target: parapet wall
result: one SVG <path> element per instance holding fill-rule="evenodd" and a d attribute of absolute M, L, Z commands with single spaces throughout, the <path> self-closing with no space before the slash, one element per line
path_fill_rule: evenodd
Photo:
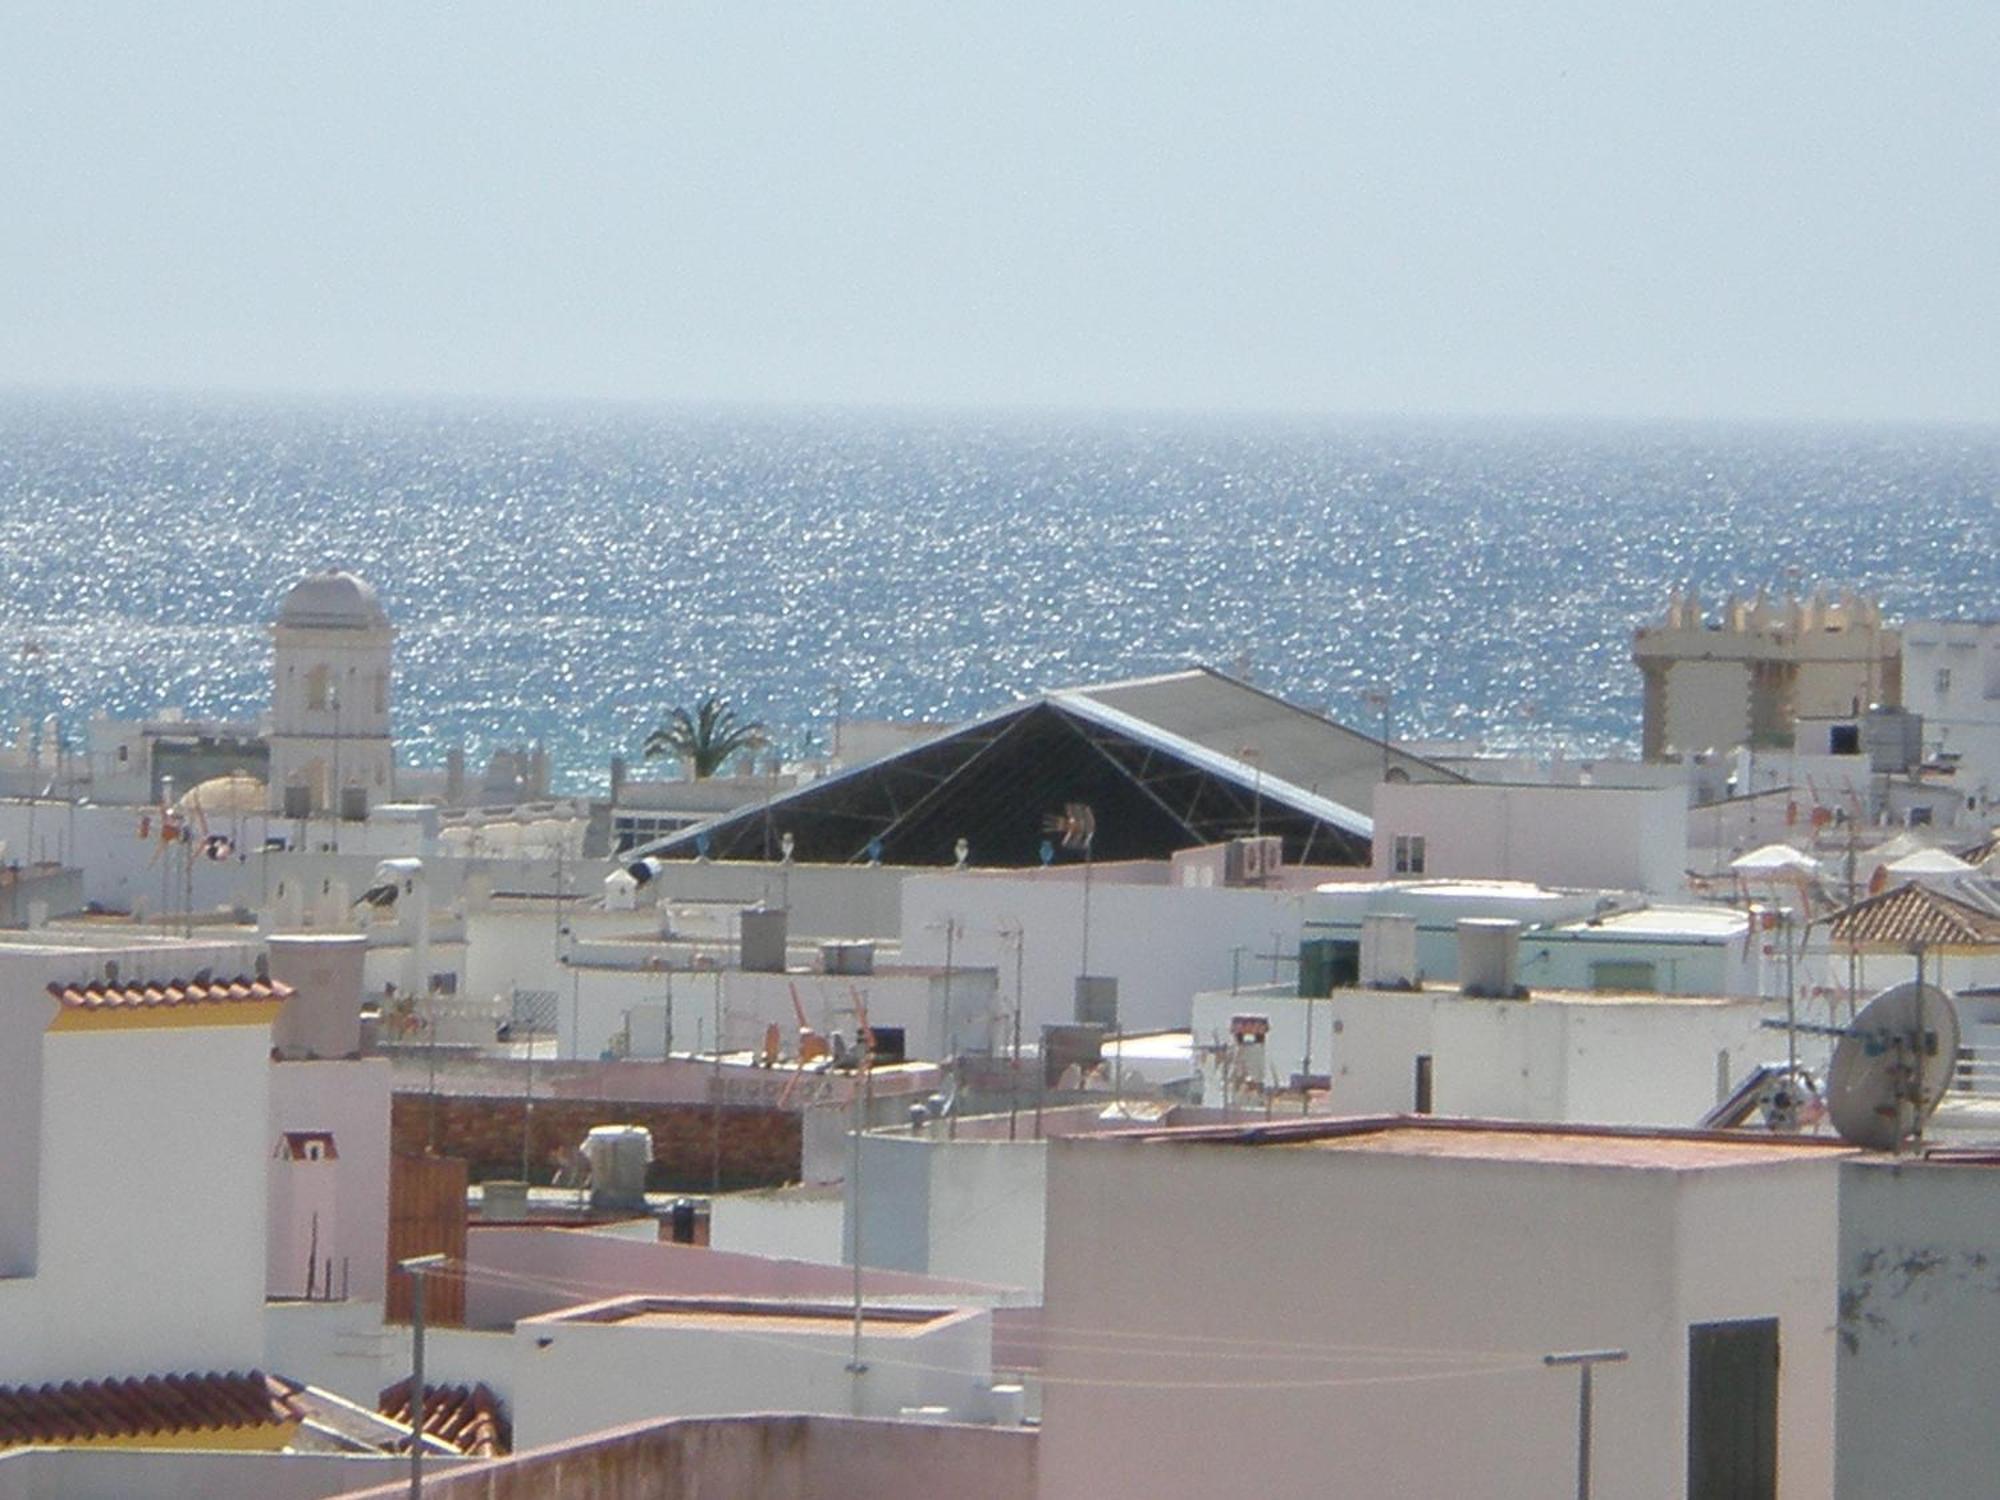
<path fill-rule="evenodd" d="M 548 1183 L 555 1154 L 576 1149 L 594 1125 L 637 1124 L 652 1132 L 655 1154 L 647 1185 L 655 1191 L 707 1191 L 713 1178 L 719 1127 L 721 1188 L 773 1187 L 800 1179 L 801 1121 L 796 1111 L 748 1107 L 540 1098 L 534 1099 L 526 1153 L 534 1181 Z M 472 1180 L 520 1177 L 525 1119 L 531 1107 L 520 1097 L 397 1091 L 392 1102 L 392 1138 L 395 1151 L 419 1155 L 434 1147 L 437 1154 L 466 1160 Z"/>
<path fill-rule="evenodd" d="M 800 1415 L 763 1415 L 636 1424 L 426 1478 L 424 1493 L 431 1500 L 689 1500 L 699 1496 L 753 1496 L 760 1500 L 933 1500 L 1035 1500 L 1037 1441 L 1034 1431 Z M 339 1500 L 402 1500 L 408 1488 L 400 1483 L 352 1492 Z"/>

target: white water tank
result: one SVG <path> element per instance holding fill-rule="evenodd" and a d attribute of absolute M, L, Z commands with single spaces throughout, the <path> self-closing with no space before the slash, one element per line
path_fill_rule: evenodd
<path fill-rule="evenodd" d="M 828 975 L 853 976 L 865 976 L 874 974 L 876 946 L 873 940 L 849 939 L 836 939 L 822 942 L 820 946 L 822 972 Z"/>
<path fill-rule="evenodd" d="M 604 909 L 608 911 L 630 912 L 636 910 L 638 885 L 636 879 L 624 869 L 618 869 L 606 876 L 602 884 Z"/>
<path fill-rule="evenodd" d="M 1417 961 L 1417 922 L 1415 916 L 1397 913 L 1371 913 L 1364 916 L 1361 923 L 1359 965 L 1361 986 L 1373 989 L 1413 989 L 1420 982 Z"/>
<path fill-rule="evenodd" d="M 365 933 L 272 933 L 267 940 L 269 977 L 291 986 L 296 994 L 285 1002 L 272 1029 L 272 1047 L 282 1057 L 336 1059 L 356 1055 L 361 1049 L 360 1021 L 368 944 Z"/>
<path fill-rule="evenodd" d="M 638 1125 L 613 1125 L 594 1126 L 587 1135 L 582 1149 L 591 1169 L 591 1208 L 644 1210 L 646 1175 L 654 1154 L 650 1131 Z"/>
<path fill-rule="evenodd" d="M 1518 953 L 1521 924 L 1511 919 L 1497 918 L 1462 918 L 1457 924 L 1460 988 L 1464 995 L 1483 998 L 1517 998 L 1523 994 L 1517 983 Z"/>

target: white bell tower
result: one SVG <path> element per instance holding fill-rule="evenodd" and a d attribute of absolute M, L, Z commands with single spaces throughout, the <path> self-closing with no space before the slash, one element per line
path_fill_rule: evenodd
<path fill-rule="evenodd" d="M 274 815 L 296 818 L 323 816 L 363 819 L 371 806 L 394 798 L 394 774 L 389 712 L 394 631 L 372 587 L 350 573 L 334 571 L 307 576 L 286 593 L 273 628 L 273 681 L 269 808 Z"/>

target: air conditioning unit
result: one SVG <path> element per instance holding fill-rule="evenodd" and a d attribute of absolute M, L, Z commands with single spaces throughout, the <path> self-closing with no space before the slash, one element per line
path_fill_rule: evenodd
<path fill-rule="evenodd" d="M 1234 839 L 1228 847 L 1225 863 L 1225 884 L 1232 886 L 1257 885 L 1278 876 L 1283 866 L 1283 840 L 1274 834 Z"/>

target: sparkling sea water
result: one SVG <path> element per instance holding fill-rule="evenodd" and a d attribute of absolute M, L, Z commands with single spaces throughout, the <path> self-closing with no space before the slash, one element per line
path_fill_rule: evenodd
<path fill-rule="evenodd" d="M 0 714 L 59 714 L 72 744 L 91 712 L 253 716 L 268 699 L 268 623 L 282 590 L 303 571 L 341 565 L 376 583 L 399 631 L 395 719 L 407 760 L 434 765 L 461 738 L 477 765 L 491 746 L 546 737 L 566 787 L 601 784 L 610 754 L 631 752 L 667 708 L 721 690 L 794 753 L 823 748 L 837 707 L 849 717 L 964 716 L 1046 687 L 1208 664 L 1247 667 L 1262 686 L 1374 729 L 1370 690 L 1392 684 L 1396 733 L 1602 754 L 1636 742 L 1640 689 L 1629 637 L 1683 583 L 1716 604 L 1731 590 L 1850 584 L 1878 592 L 1893 615 L 2000 614 L 1994 531 L 2000 488 L 2000 429 L 954 415 L 18 395 L 0 398 Z"/>

